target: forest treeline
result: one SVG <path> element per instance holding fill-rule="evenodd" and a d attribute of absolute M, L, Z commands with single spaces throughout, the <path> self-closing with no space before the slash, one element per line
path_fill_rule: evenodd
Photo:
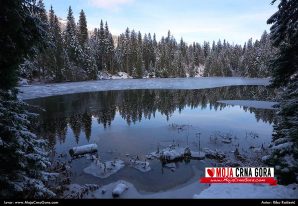
<path fill-rule="evenodd" d="M 27 58 L 25 62 L 21 65 L 21 77 L 33 80 L 51 82 L 78 81 L 99 79 L 104 74 L 109 74 L 114 75 L 120 72 L 124 72 L 133 78 L 154 77 L 166 78 L 181 77 L 208 76 L 234 76 L 257 77 L 266 77 L 270 76 L 270 61 L 276 52 L 271 43 L 270 36 L 265 30 L 259 40 L 254 41 L 250 39 L 243 45 L 235 44 L 231 44 L 225 40 L 221 40 L 209 42 L 187 44 L 182 38 L 178 43 L 169 30 L 166 36 L 157 41 L 155 34 L 143 34 L 132 29 L 127 28 L 125 32 L 116 37 L 110 33 L 108 22 L 99 21 L 99 28 L 95 28 L 92 32 L 88 32 L 86 15 L 82 9 L 77 23 L 70 6 L 68 10 L 66 25 L 62 24 L 52 8 L 47 12 L 42 1 L 37 2 L 40 10 L 36 15 L 43 23 L 41 29 L 46 33 L 45 37 L 46 46 L 35 47 L 35 56 Z"/>

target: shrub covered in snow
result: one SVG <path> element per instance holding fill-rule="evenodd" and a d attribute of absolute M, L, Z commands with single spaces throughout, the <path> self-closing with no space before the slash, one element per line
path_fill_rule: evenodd
<path fill-rule="evenodd" d="M 0 192 L 0 197 L 11 198 L 44 198 L 53 197 L 56 195 L 46 187 L 46 181 L 48 178 L 48 174 L 44 172 L 50 165 L 48 155 L 45 151 L 46 142 L 40 139 L 30 131 L 30 122 L 35 116 L 24 109 L 29 105 L 16 99 L 16 92 L 7 91 L 9 92 L 0 91 L 0 159 L 1 165 L 2 165 L 0 173 L 0 183 L 1 187 Z"/>
<path fill-rule="evenodd" d="M 264 158 L 265 162 L 270 165 L 275 166 L 276 172 L 275 172 L 278 176 L 279 182 L 286 184 L 290 183 L 297 182 L 298 170 L 298 131 L 298 89 L 297 91 L 298 83 L 298 74 L 295 76 L 284 92 L 283 96 L 283 100 L 281 102 L 278 114 L 277 122 L 278 122 L 274 129 L 273 142 L 271 146 L 272 150 L 272 155 L 268 158 Z"/>

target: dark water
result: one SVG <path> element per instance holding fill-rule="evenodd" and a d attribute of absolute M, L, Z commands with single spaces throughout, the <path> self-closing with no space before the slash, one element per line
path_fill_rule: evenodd
<path fill-rule="evenodd" d="M 268 145 L 271 141 L 272 127 L 274 120 L 274 111 L 261 109 L 245 108 L 238 106 L 228 106 L 216 102 L 219 100 L 234 99 L 268 100 L 274 96 L 273 92 L 262 86 L 237 86 L 198 90 L 147 90 L 113 91 L 90 93 L 74 94 L 36 99 L 28 101 L 31 105 L 38 105 L 46 110 L 39 115 L 41 124 L 38 132 L 49 141 L 51 150 L 55 159 L 61 154 L 65 154 L 65 160 L 69 160 L 68 150 L 75 146 L 96 143 L 99 148 L 99 155 L 104 162 L 116 158 L 128 161 L 127 154 L 144 159 L 146 154 L 174 143 L 183 146 L 188 146 L 194 150 L 201 148 L 217 149 L 228 154 L 237 147 L 249 157 L 251 146 L 258 147 L 262 145 Z M 193 178 L 199 178 L 203 171 L 204 167 L 213 164 L 208 160 L 200 161 L 182 162 L 177 164 L 178 168 L 174 172 L 163 167 L 158 160 L 150 161 L 152 170 L 146 174 L 128 166 L 106 179 L 101 179 L 84 173 L 83 169 L 90 165 L 91 161 L 84 158 L 71 161 L 72 183 L 94 183 L 102 185 L 122 179 L 133 183 L 139 190 L 153 192 L 164 190 L 183 184 Z M 233 141 L 230 145 L 214 140 L 214 136 L 226 134 L 233 136 Z M 183 126 L 182 130 L 177 130 L 177 125 Z M 200 133 L 200 142 L 199 140 L 198 133 Z"/>

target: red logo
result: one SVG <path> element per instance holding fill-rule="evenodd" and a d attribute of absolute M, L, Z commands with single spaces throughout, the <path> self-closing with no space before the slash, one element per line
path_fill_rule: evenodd
<path fill-rule="evenodd" d="M 268 168 L 264 167 L 254 168 L 248 167 L 238 168 L 234 168 L 226 167 L 228 168 L 221 167 L 217 167 L 219 168 L 205 168 L 205 177 L 200 179 L 200 182 L 203 183 L 209 184 L 216 183 L 227 183 L 231 184 L 239 183 L 260 184 L 264 184 L 277 185 L 277 181 L 274 177 L 274 168 Z"/>
<path fill-rule="evenodd" d="M 215 169 L 213 168 L 211 169 L 207 169 L 207 172 L 210 177 L 213 177 L 214 175 Z"/>

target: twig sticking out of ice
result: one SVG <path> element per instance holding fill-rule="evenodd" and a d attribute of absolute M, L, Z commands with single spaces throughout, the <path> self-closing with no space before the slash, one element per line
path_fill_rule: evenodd
<path fill-rule="evenodd" d="M 167 168 L 171 169 L 175 169 L 176 168 L 176 164 L 174 163 L 170 163 L 163 165 Z"/>
<path fill-rule="evenodd" d="M 120 160 L 109 161 L 105 162 L 101 162 L 98 160 L 96 160 L 92 162 L 90 166 L 84 169 L 84 172 L 88 174 L 90 174 L 96 177 L 103 178 L 101 179 L 106 178 L 116 173 L 125 166 L 124 163 L 124 161 Z"/>
<path fill-rule="evenodd" d="M 97 146 L 96 144 L 88 144 L 90 145 L 86 145 L 72 148 L 69 152 L 71 156 L 85 155 L 83 154 L 85 154 L 97 152 L 98 147 Z"/>
<path fill-rule="evenodd" d="M 191 151 L 191 157 L 194 159 L 201 160 L 205 159 L 206 154 L 203 152 L 197 152 Z"/>
<path fill-rule="evenodd" d="M 153 152 L 151 153 L 147 155 L 146 154 L 146 158 L 150 160 L 155 159 L 161 158 L 160 157 L 160 153 L 158 152 Z"/>
<path fill-rule="evenodd" d="M 171 162 L 185 158 L 191 158 L 201 160 L 205 158 L 205 153 L 203 152 L 198 152 L 192 151 L 187 147 L 188 148 L 178 147 L 174 146 L 176 145 L 172 145 L 164 149 L 159 152 L 154 152 L 147 155 L 146 158 L 149 159 L 160 158 L 161 161 L 166 162 Z"/>
<path fill-rule="evenodd" d="M 130 161 L 131 166 L 138 170 L 142 172 L 149 172 L 151 169 L 150 165 L 149 167 L 149 162 L 145 161 L 141 161 L 132 159 Z"/>
<path fill-rule="evenodd" d="M 223 153 L 215 150 L 216 151 L 214 151 L 208 148 L 205 148 L 204 151 L 206 153 L 206 157 L 210 159 L 222 160 L 227 156 Z"/>
<path fill-rule="evenodd" d="M 166 148 L 161 151 L 160 153 L 160 157 L 161 161 L 166 162 L 178 160 L 184 158 L 186 156 L 190 157 L 188 156 L 190 156 L 189 152 L 191 151 L 187 148 L 183 148 L 171 146 L 171 147 Z"/>
<path fill-rule="evenodd" d="M 113 190 L 112 192 L 112 196 L 115 198 L 120 197 L 127 189 L 128 191 L 128 187 L 127 185 L 123 183 L 119 183 Z"/>

